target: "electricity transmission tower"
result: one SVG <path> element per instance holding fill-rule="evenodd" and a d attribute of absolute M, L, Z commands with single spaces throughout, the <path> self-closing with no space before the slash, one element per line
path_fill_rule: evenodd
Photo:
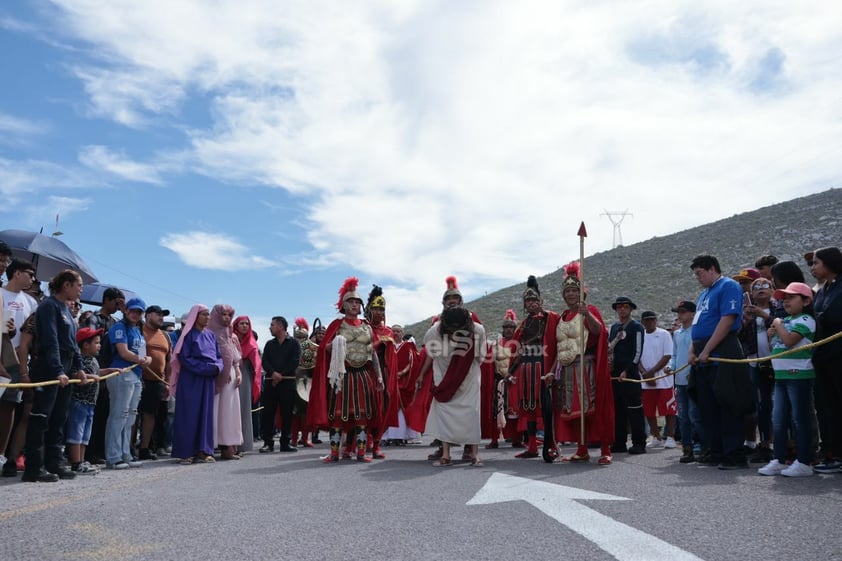
<path fill-rule="evenodd" d="M 607 216 L 613 226 L 613 249 L 623 245 L 622 239 L 621 224 L 626 216 L 633 216 L 633 214 L 629 213 L 627 209 L 621 212 L 619 211 L 610 211 L 606 210 L 600 216 Z"/>

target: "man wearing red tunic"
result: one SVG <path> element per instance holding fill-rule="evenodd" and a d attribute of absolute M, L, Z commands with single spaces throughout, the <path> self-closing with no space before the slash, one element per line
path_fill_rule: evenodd
<path fill-rule="evenodd" d="M 562 295 L 567 308 L 562 314 L 556 330 L 557 346 L 556 361 L 548 376 L 554 376 L 554 441 L 574 441 L 579 444 L 576 453 L 561 460 L 565 462 L 589 462 L 587 442 L 599 442 L 601 447 L 600 465 L 610 465 L 612 461 L 610 447 L 614 437 L 614 416 L 613 399 L 608 359 L 608 333 L 597 307 L 580 302 L 579 262 L 574 262 L 565 267 L 566 273 L 562 283 Z M 581 438 L 582 403 L 584 404 L 585 439 Z M 584 381 L 582 376 L 581 363 L 583 329 L 584 333 Z M 584 385 L 584 392 L 580 395 L 580 384 Z"/>
<path fill-rule="evenodd" d="M 514 448 L 522 448 L 521 435 L 517 428 L 518 418 L 518 407 L 517 386 L 514 378 L 509 372 L 512 356 L 516 354 L 517 344 L 513 337 L 517 324 L 517 319 L 514 310 L 506 310 L 504 321 L 501 326 L 502 336 L 492 344 L 492 352 L 493 362 L 492 375 L 483 377 L 483 404 L 490 403 L 489 416 L 492 427 L 490 443 L 485 446 L 489 449 L 495 449 L 499 447 L 499 437 L 501 430 L 505 439 L 510 439 Z"/>
<path fill-rule="evenodd" d="M 357 292 L 358 278 L 350 277 L 342 286 L 337 307 L 344 317 L 330 323 L 318 348 L 312 386 L 307 411 L 307 425 L 330 429 L 330 454 L 322 459 L 326 463 L 338 463 L 342 430 L 353 430 L 356 437 L 357 461 L 371 462 L 371 458 L 366 455 L 366 428 L 379 413 L 375 395 L 384 388 L 380 364 L 373 344 L 375 336 L 368 322 L 359 318 L 362 308 L 362 299 Z"/>
<path fill-rule="evenodd" d="M 555 334 L 560 316 L 555 312 L 543 310 L 543 303 L 536 277 L 529 276 L 526 289 L 523 293 L 524 308 L 527 315 L 517 328 L 513 337 L 518 344 L 517 352 L 509 369 L 515 376 L 518 391 L 519 425 L 525 422 L 528 439 L 528 449 L 516 455 L 517 458 L 535 458 L 539 456 L 537 448 L 537 433 L 538 423 L 542 418 L 541 401 L 549 399 L 549 392 L 545 389 L 544 374 L 550 371 L 556 355 L 556 339 Z"/>
<path fill-rule="evenodd" d="M 379 365 L 384 381 L 384 392 L 378 392 L 376 401 L 379 409 L 379 414 L 373 418 L 369 426 L 371 437 L 369 444 L 373 459 L 385 459 L 385 455 L 381 450 L 381 437 L 386 428 L 398 424 L 398 411 L 399 405 L 397 371 L 397 355 L 394 332 L 385 322 L 385 309 L 386 303 L 381 286 L 374 285 L 369 295 L 365 310 L 365 315 L 374 333 L 374 350 L 378 357 Z"/>

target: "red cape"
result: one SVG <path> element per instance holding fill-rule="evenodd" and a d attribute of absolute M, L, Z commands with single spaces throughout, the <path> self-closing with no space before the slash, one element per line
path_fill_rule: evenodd
<path fill-rule="evenodd" d="M 407 426 L 419 433 L 424 433 L 427 418 L 433 398 L 430 392 L 433 377 L 431 372 L 425 376 L 422 386 L 417 391 L 413 399 L 405 409 L 405 415 Z M 422 348 L 414 365 L 412 377 L 417 380 L 422 366 L 426 359 L 427 355 L 426 348 Z"/>
<path fill-rule="evenodd" d="M 397 370 L 399 371 L 411 364 L 410 369 L 403 377 L 398 379 L 398 389 L 400 400 L 400 408 L 405 411 L 407 407 L 412 401 L 415 395 L 415 387 L 419 371 L 415 366 L 418 361 L 418 357 L 419 353 L 415 344 L 410 341 L 405 341 L 397 350 Z"/>
<path fill-rule="evenodd" d="M 379 342 L 374 345 L 376 349 L 379 343 L 386 346 L 384 355 L 386 372 L 382 373 L 385 385 L 384 391 L 388 397 L 388 408 L 384 410 L 384 392 L 376 391 L 376 397 L 378 410 L 380 415 L 379 419 L 372 419 L 370 428 L 385 428 L 398 425 L 399 396 L 397 374 L 397 352 L 394 340 L 394 334 L 389 326 L 382 325 L 372 328 L 375 337 L 379 338 Z"/>
<path fill-rule="evenodd" d="M 586 442 L 614 443 L 614 404 L 612 387 L 608 365 L 608 332 L 598 309 L 592 305 L 588 305 L 589 312 L 599 321 L 601 328 L 596 344 L 595 355 L 595 373 L 596 389 L 595 412 L 591 417 L 586 417 L 585 438 Z M 578 442 L 580 435 L 579 420 L 562 421 L 556 413 L 555 418 L 555 437 L 557 441 Z"/>

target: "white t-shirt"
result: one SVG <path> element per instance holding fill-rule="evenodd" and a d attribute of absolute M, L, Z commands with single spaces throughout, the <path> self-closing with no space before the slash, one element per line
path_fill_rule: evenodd
<path fill-rule="evenodd" d="M 665 356 L 672 357 L 673 343 L 670 334 L 665 330 L 657 327 L 653 333 L 646 332 L 644 335 L 644 341 L 642 353 L 640 359 L 641 366 L 647 370 L 652 368 Z M 640 386 L 645 390 L 662 388 L 667 389 L 674 387 L 674 376 L 669 376 L 656 381 L 654 386 L 645 383 Z M 662 369 L 646 377 L 653 377 L 665 374 Z"/>
<path fill-rule="evenodd" d="M 34 298 L 23 292 L 14 293 L 4 288 L 0 288 L 2 293 L 4 312 L 3 318 L 4 323 L 9 316 L 14 318 L 16 331 L 15 335 L 11 340 L 16 349 L 19 345 L 21 333 L 21 329 L 26 319 L 37 309 L 37 303 Z"/>

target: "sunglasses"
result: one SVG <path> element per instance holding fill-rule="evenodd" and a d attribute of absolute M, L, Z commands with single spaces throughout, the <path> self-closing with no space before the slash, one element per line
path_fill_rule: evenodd
<path fill-rule="evenodd" d="M 751 289 L 755 291 L 763 289 L 770 289 L 772 284 L 768 283 L 758 283 L 753 286 Z"/>

